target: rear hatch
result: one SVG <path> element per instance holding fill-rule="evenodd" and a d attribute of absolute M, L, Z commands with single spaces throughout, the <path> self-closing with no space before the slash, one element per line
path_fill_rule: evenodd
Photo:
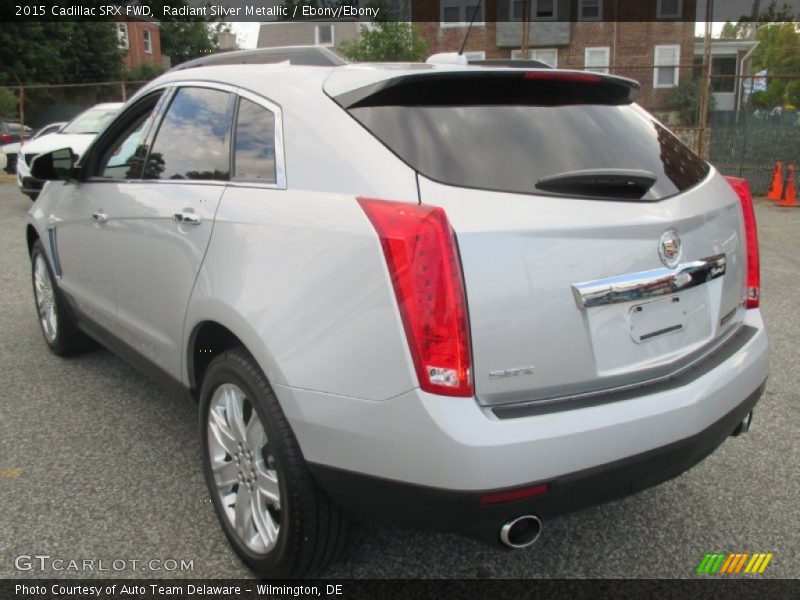
<path fill-rule="evenodd" d="M 668 377 L 703 358 L 742 323 L 745 274 L 742 219 L 738 198 L 725 181 L 634 102 L 637 86 L 629 80 L 579 72 L 463 69 L 392 77 L 338 94 L 334 99 L 418 174 L 420 202 L 443 207 L 456 234 L 463 267 L 471 331 L 475 393 L 481 405 L 556 401 Z"/>

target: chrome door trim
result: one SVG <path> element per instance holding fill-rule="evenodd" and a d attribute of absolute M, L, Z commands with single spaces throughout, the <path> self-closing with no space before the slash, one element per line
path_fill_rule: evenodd
<path fill-rule="evenodd" d="M 661 268 L 574 284 L 572 288 L 576 303 L 580 309 L 602 306 L 668 295 L 697 286 L 722 276 L 726 271 L 726 257 L 724 253 L 710 257 L 681 264 L 674 269 Z"/>
<path fill-rule="evenodd" d="M 287 184 L 283 130 L 282 110 L 279 105 L 247 89 L 228 84 L 198 80 L 180 80 L 168 82 L 149 88 L 148 92 L 160 89 L 191 87 L 200 87 L 220 90 L 251 101 L 272 112 L 275 117 L 275 137 L 274 141 L 275 149 L 276 182 L 238 182 L 234 179 L 232 173 L 228 180 L 190 180 L 196 183 L 206 181 L 239 187 L 253 187 L 277 189 L 287 189 Z M 148 182 L 161 181 L 165 183 L 186 183 L 187 180 L 174 181 L 170 180 L 142 180 Z M 168 109 L 168 105 L 161 116 L 161 120 Z M 231 125 L 235 128 L 236 122 Z"/>

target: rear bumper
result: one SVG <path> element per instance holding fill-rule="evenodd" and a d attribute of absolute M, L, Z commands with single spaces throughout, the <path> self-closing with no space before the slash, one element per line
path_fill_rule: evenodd
<path fill-rule="evenodd" d="M 732 410 L 710 426 L 692 437 L 621 460 L 561 476 L 547 482 L 549 486 L 548 492 L 534 498 L 486 506 L 479 504 L 483 492 L 460 492 L 398 482 L 314 464 L 310 467 L 318 482 L 338 505 L 355 519 L 386 523 L 407 528 L 456 533 L 499 545 L 499 530 L 506 520 L 533 513 L 543 520 L 627 496 L 675 477 L 692 467 L 713 452 L 731 434 L 760 399 L 765 386 L 765 382 Z"/>

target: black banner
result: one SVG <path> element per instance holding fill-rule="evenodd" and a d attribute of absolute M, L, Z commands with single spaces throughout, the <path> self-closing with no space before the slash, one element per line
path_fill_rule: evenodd
<path fill-rule="evenodd" d="M 600 598 L 615 598 L 652 600 L 661 598 L 678 600 L 731 598 L 780 600 L 800 597 L 800 580 L 784 580 L 726 579 L 717 577 L 682 580 L 327 580 L 277 581 L 241 580 L 138 580 L 122 579 L 0 580 L 0 598 L 26 600 L 81 600 L 92 598 L 115 600 L 140 599 L 144 600 L 181 599 L 250 600 L 272 598 L 318 598 L 350 600 L 365 599 L 387 600 L 400 599 L 420 600 L 500 598 L 561 600 L 594 600 Z"/>
<path fill-rule="evenodd" d="M 456 26 L 466 19 L 465 14 L 476 6 L 476 0 L 139 0 L 135 2 L 115 0 L 5 0 L 0 8 L 0 21 L 110 21 L 143 20 L 167 21 L 178 20 L 245 22 L 308 20 L 335 20 L 441 22 Z M 800 0 L 780 0 L 772 10 L 767 2 L 755 3 L 751 0 L 713 0 L 707 19 L 707 0 L 619 0 L 602 2 L 581 0 L 528 0 L 527 8 L 524 0 L 481 0 L 475 21 L 485 23 L 529 21 L 542 28 L 562 22 L 676 22 L 760 20 L 800 20 Z"/>

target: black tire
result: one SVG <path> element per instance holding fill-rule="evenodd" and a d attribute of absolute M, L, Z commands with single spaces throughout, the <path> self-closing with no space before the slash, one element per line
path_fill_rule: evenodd
<path fill-rule="evenodd" d="M 319 487 L 308 469 L 296 439 L 269 383 L 253 358 L 244 348 L 238 347 L 222 353 L 211 362 L 204 376 L 200 396 L 200 429 L 204 472 L 213 504 L 227 538 L 244 563 L 260 576 L 270 578 L 303 577 L 321 570 L 342 554 L 346 545 L 349 528 L 348 520 Z M 256 553 L 246 546 L 227 516 L 213 475 L 210 456 L 208 426 L 209 412 L 214 394 L 223 384 L 232 384 L 240 388 L 260 419 L 268 440 L 262 451 L 264 458 L 277 473 L 280 492 L 279 531 L 275 547 L 263 554 Z"/>
<path fill-rule="evenodd" d="M 44 339 L 51 351 L 58 356 L 68 356 L 82 351 L 92 346 L 92 342 L 75 324 L 73 319 L 68 310 L 66 303 L 59 289 L 41 240 L 37 240 L 32 247 L 31 256 L 31 267 L 34 301 L 41 331 Z M 37 257 L 41 257 L 46 268 L 46 272 L 52 287 L 52 297 L 55 308 L 55 319 L 56 325 L 54 338 L 49 337 L 45 330 L 38 308 L 35 275 Z"/>
<path fill-rule="evenodd" d="M 39 194 L 38 193 L 28 192 L 22 192 L 27 196 L 28 196 L 31 201 L 34 202 L 35 202 L 38 197 Z"/>

